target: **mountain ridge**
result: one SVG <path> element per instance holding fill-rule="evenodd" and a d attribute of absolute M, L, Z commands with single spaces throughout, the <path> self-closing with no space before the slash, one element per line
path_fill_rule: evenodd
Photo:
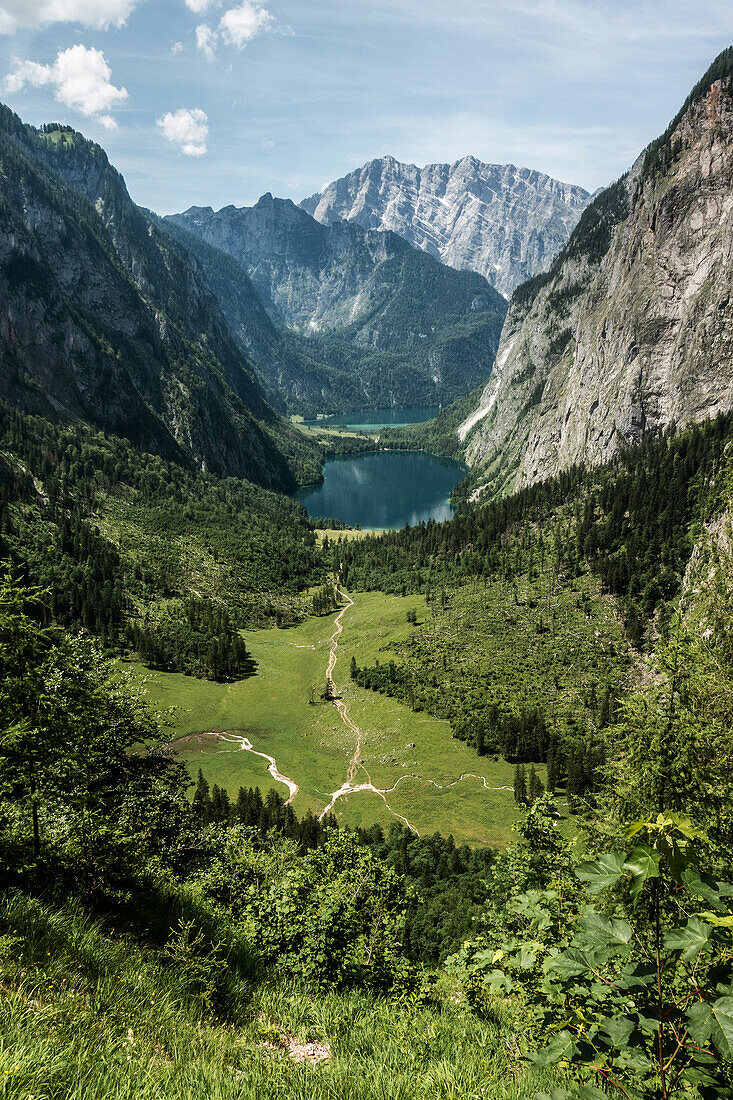
<path fill-rule="evenodd" d="M 469 154 L 450 164 L 436 163 L 423 166 L 405 164 L 390 155 L 375 159 L 335 181 L 323 190 L 301 201 L 300 207 L 328 226 L 345 219 L 368 229 L 391 230 L 456 270 L 476 270 L 504 295 L 509 297 L 517 285 L 546 268 L 564 244 L 591 196 L 584 188 L 558 181 L 540 171 L 509 165 L 488 164 Z"/>
<path fill-rule="evenodd" d="M 196 273 L 187 254 L 130 200 L 124 181 L 100 147 L 69 127 L 51 124 L 41 130 L 26 125 L 4 106 L 0 111 L 0 156 L 3 168 L 0 249 L 1 310 L 0 393 L 22 408 L 58 417 L 78 417 L 94 426 L 126 436 L 141 447 L 214 472 L 235 474 L 281 488 L 295 485 L 294 466 L 304 460 L 311 474 L 317 470 L 317 453 L 270 409 L 251 367 L 234 342 L 209 290 Z"/>
<path fill-rule="evenodd" d="M 506 491 L 540 480 L 578 462 L 601 463 L 653 431 L 701 420 L 733 407 L 733 291 L 731 242 L 733 238 L 733 48 L 718 56 L 663 135 L 641 153 L 631 170 L 592 202 L 549 272 L 519 288 L 512 299 L 493 373 L 476 408 L 458 429 L 479 490 Z"/>
<path fill-rule="evenodd" d="M 326 227 L 290 201 L 264 194 L 254 207 L 194 208 L 164 220 L 200 237 L 207 245 L 227 254 L 242 267 L 275 326 L 283 330 L 291 352 L 307 360 L 300 379 L 317 411 L 346 411 L 345 402 L 352 408 L 447 403 L 475 386 L 491 369 L 506 308 L 505 301 L 480 274 L 453 271 L 393 233 L 370 230 L 346 223 Z M 295 398 L 294 381 L 286 382 L 288 398 Z M 267 363 L 263 364 L 271 383 L 276 382 Z"/>

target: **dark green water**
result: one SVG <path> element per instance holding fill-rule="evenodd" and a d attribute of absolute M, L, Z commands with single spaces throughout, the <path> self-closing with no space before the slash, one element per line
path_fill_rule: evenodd
<path fill-rule="evenodd" d="M 300 488 L 296 494 L 311 517 L 336 518 L 352 526 L 360 525 L 362 529 L 396 529 L 432 519 L 438 521 L 450 518 L 452 514 L 449 497 L 452 488 L 464 475 L 464 468 L 457 463 L 421 452 L 391 451 L 378 451 L 333 457 L 324 464 L 324 481 L 323 485 Z"/>
<path fill-rule="evenodd" d="M 439 406 L 432 407 L 396 408 L 365 410 L 332 416 L 316 421 L 304 421 L 307 427 L 317 427 L 340 426 L 362 431 L 372 431 L 385 427 L 397 427 L 424 422 L 436 416 L 440 410 Z"/>

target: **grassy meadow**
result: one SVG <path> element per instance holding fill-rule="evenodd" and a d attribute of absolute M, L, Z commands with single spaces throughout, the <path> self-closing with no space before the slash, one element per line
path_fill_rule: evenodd
<path fill-rule="evenodd" d="M 128 933 L 98 925 L 74 906 L 53 910 L 31 899 L 17 898 L 0 903 L 0 1035 L 0 1095 L 6 1100 L 88 1100 L 218 1100 L 287 1097 L 291 1100 L 406 1100 L 445 1098 L 513 1100 L 557 1082 L 555 1075 L 529 1073 L 520 1059 L 510 1009 L 497 1005 L 487 1020 L 470 1013 L 463 993 L 445 987 L 437 1004 L 420 1005 L 411 995 L 381 999 L 362 992 L 324 992 L 316 996 L 306 987 L 270 981 L 245 959 L 228 976 L 223 1002 L 212 1008 L 185 956 L 150 946 L 140 947 Z M 294 1064 L 282 1047 L 285 1040 L 322 1044 L 330 1056 L 319 1064 Z"/>
<path fill-rule="evenodd" d="M 321 700 L 335 615 L 309 619 L 296 627 L 245 632 L 246 645 L 257 663 L 257 675 L 225 685 L 134 666 L 158 712 L 171 712 L 170 732 L 176 750 L 195 776 L 200 766 L 209 782 L 225 787 L 235 797 L 239 786 L 271 787 L 286 795 L 286 788 L 267 773 L 266 761 L 224 740 L 222 731 L 242 731 L 257 750 L 274 757 L 280 771 L 300 785 L 293 806 L 300 816 L 309 808 L 316 814 L 323 809 L 343 782 L 357 744 L 355 734 L 344 725 L 334 704 Z M 452 833 L 457 842 L 504 845 L 511 840 L 511 826 L 516 816 L 512 790 L 513 766 L 477 755 L 473 749 L 454 739 L 448 722 L 423 712 L 416 713 L 398 701 L 358 687 L 348 677 L 352 655 L 361 667 L 394 656 L 395 649 L 418 629 L 425 616 L 425 603 L 421 596 L 396 597 L 371 592 L 355 594 L 355 604 L 344 615 L 334 679 L 353 720 L 362 730 L 362 765 L 357 778 L 388 791 L 386 802 L 377 793 L 360 791 L 340 800 L 333 807 L 340 821 L 351 825 L 386 824 L 403 817 L 421 833 Z M 406 612 L 416 610 L 419 627 L 408 625 Z M 465 772 L 477 777 L 459 780 Z"/>

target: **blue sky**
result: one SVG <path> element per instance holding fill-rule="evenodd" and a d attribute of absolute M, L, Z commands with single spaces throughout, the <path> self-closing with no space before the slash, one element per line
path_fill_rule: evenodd
<path fill-rule="evenodd" d="M 0 72 L 3 100 L 34 125 L 51 120 L 67 122 L 102 144 L 125 176 L 135 201 L 164 213 L 200 205 L 251 204 L 265 191 L 298 200 L 373 157 L 388 153 L 410 162 L 452 161 L 469 153 L 485 161 L 520 164 L 593 189 L 617 177 L 675 114 L 689 90 L 719 51 L 733 42 L 733 4 L 713 0 L 265 0 L 0 0 Z"/>

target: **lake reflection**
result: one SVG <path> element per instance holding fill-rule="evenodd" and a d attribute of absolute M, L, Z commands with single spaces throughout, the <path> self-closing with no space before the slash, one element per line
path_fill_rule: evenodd
<path fill-rule="evenodd" d="M 311 517 L 336 518 L 352 526 L 360 525 L 362 529 L 395 529 L 433 519 L 437 521 L 449 519 L 453 513 L 448 499 L 452 488 L 464 475 L 464 468 L 457 463 L 421 452 L 381 451 L 333 457 L 324 464 L 324 485 L 301 488 L 296 494 Z"/>

